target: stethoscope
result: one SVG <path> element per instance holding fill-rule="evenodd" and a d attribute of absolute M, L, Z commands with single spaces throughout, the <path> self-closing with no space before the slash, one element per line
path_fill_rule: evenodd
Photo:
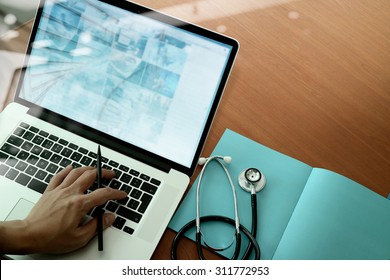
<path fill-rule="evenodd" d="M 242 171 L 238 177 L 238 183 L 244 190 L 251 193 L 252 226 L 250 232 L 245 226 L 241 225 L 239 220 L 237 200 L 235 188 L 230 174 L 225 165 L 231 163 L 232 158 L 228 156 L 214 156 L 207 158 L 200 158 L 198 164 L 204 166 L 200 172 L 196 190 L 196 218 L 185 225 L 178 231 L 172 243 L 171 256 L 172 259 L 177 259 L 177 247 L 180 240 L 186 232 L 195 226 L 196 228 L 196 240 L 197 252 L 200 259 L 204 260 L 205 258 L 203 253 L 202 242 L 208 248 L 217 252 L 223 251 L 231 247 L 235 242 L 235 249 L 231 259 L 233 260 L 237 260 L 239 256 L 241 248 L 241 232 L 249 239 L 249 243 L 243 256 L 242 259 L 248 259 L 254 249 L 255 255 L 254 259 L 260 259 L 261 253 L 259 245 L 256 239 L 257 233 L 257 200 L 256 193 L 260 191 L 265 187 L 266 179 L 264 175 L 256 168 L 249 168 Z M 199 198 L 200 188 L 204 173 L 209 163 L 215 159 L 223 169 L 229 181 L 233 196 L 235 218 L 233 219 L 228 217 L 216 215 L 206 216 L 200 217 L 200 203 Z M 209 245 L 206 241 L 201 230 L 201 223 L 204 222 L 212 222 L 210 221 L 227 223 L 235 227 L 235 232 L 232 240 L 230 244 L 223 248 L 216 248 Z"/>

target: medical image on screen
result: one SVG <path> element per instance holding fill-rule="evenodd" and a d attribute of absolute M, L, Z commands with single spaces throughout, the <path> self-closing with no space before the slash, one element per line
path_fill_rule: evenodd
<path fill-rule="evenodd" d="M 50 6 L 45 6 L 26 74 L 22 97 L 39 105 L 120 138 L 125 139 L 131 137 L 143 141 L 146 137 L 150 141 L 156 141 L 163 128 L 166 116 L 176 92 L 186 60 L 188 47 L 186 43 L 169 35 L 162 25 L 156 27 L 145 24 L 138 15 L 128 13 L 124 14 L 120 9 L 110 10 L 102 3 L 95 1 L 52 1 Z"/>
<path fill-rule="evenodd" d="M 31 46 L 19 97 L 83 124 L 186 166 L 190 166 L 197 148 L 214 100 L 231 51 L 231 47 L 198 34 L 176 26 L 169 21 L 163 22 L 156 19 L 154 11 L 139 14 L 96 0 L 46 0 L 42 8 L 35 37 Z"/>

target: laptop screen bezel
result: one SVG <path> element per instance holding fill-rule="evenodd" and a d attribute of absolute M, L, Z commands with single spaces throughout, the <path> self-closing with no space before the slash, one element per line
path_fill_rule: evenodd
<path fill-rule="evenodd" d="M 102 0 L 97 0 L 120 8 L 130 12 L 145 16 L 176 27 L 186 31 L 229 46 L 232 48 L 229 56 L 213 101 L 197 146 L 190 166 L 188 167 L 136 146 L 78 122 L 23 99 L 19 95 L 23 83 L 26 67 L 22 69 L 15 96 L 15 102 L 19 103 L 30 108 L 29 113 L 41 119 L 112 149 L 146 163 L 166 172 L 172 168 L 186 174 L 190 177 L 194 172 L 199 157 L 201 153 L 218 107 L 225 87 L 239 49 L 239 43 L 234 39 L 199 26 L 170 16 L 144 6 L 127 1 L 117 0 L 112 1 Z M 24 65 L 28 65 L 29 55 L 32 51 L 33 43 L 35 39 L 40 21 L 42 17 L 43 7 L 46 1 L 41 0 L 39 5 L 27 48 L 25 63 Z"/>

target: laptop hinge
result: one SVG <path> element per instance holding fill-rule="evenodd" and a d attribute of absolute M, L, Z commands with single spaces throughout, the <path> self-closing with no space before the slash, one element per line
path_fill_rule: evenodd
<path fill-rule="evenodd" d="M 159 160 L 159 156 L 147 155 L 147 152 L 140 149 L 122 140 L 115 138 L 112 136 L 96 130 L 90 127 L 86 126 L 48 110 L 43 108 L 35 108 L 33 107 L 29 109 L 28 114 L 43 120 L 89 140 L 128 156 L 167 173 L 171 170 L 171 166 Z"/>

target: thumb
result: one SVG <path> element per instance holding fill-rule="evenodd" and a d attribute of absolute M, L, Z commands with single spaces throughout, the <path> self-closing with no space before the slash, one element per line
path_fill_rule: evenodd
<path fill-rule="evenodd" d="M 115 216 L 114 214 L 110 213 L 105 213 L 103 216 L 103 226 L 105 230 L 106 228 L 111 226 L 114 222 L 116 217 Z"/>
<path fill-rule="evenodd" d="M 96 236 L 98 230 L 97 229 L 97 217 L 95 217 L 88 222 L 80 228 L 83 237 L 84 236 L 85 237 L 85 241 L 87 242 L 95 236 Z M 111 213 L 104 213 L 103 218 L 103 229 L 105 229 L 111 226 L 115 220 L 115 215 Z"/>

